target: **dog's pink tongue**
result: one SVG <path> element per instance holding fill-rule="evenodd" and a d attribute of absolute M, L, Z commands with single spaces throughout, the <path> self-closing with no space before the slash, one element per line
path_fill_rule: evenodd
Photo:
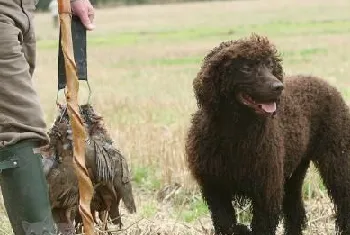
<path fill-rule="evenodd" d="M 274 102 L 272 103 L 264 104 L 260 104 L 262 109 L 266 112 L 269 113 L 274 113 L 276 110 L 276 103 Z"/>

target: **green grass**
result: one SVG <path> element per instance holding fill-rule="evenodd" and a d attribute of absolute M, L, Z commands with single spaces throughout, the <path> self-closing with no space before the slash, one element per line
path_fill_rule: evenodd
<path fill-rule="evenodd" d="M 152 191 L 156 190 L 160 188 L 160 181 L 158 177 L 156 175 L 156 169 L 152 169 L 151 167 L 146 168 L 144 167 L 137 167 L 133 169 L 133 180 L 137 186 L 144 188 L 147 190 L 152 190 Z"/>
<path fill-rule="evenodd" d="M 145 205 L 144 204 L 142 208 L 141 209 L 141 216 L 145 218 L 150 218 L 154 216 L 157 212 L 157 205 L 153 202 L 151 202 L 149 203 Z"/>
<path fill-rule="evenodd" d="M 281 37 L 303 35 L 306 36 L 310 35 L 314 36 L 321 35 L 346 34 L 350 32 L 350 22 L 347 18 L 343 20 L 295 22 L 286 21 L 282 20 L 269 22 L 264 24 L 250 24 L 236 25 L 232 27 L 218 28 L 205 27 L 193 28 L 185 28 L 182 30 L 146 31 L 142 32 L 134 32 L 108 33 L 102 36 L 88 36 L 88 44 L 92 47 L 120 47 L 144 44 L 160 43 L 164 42 L 169 43 L 179 43 L 188 41 L 209 40 L 207 39 L 218 40 L 223 38 L 230 37 L 233 39 L 244 36 L 253 32 L 268 35 L 273 37 L 277 36 Z M 52 49 L 57 47 L 57 40 L 40 40 L 37 45 L 41 49 Z"/>
<path fill-rule="evenodd" d="M 208 208 L 206 204 L 202 199 L 195 197 L 194 197 L 192 201 L 191 200 L 185 208 L 181 208 L 181 207 L 176 209 L 177 213 L 175 215 L 183 221 L 189 223 L 196 221 L 199 218 L 203 216 L 208 214 L 209 212 Z"/>
<path fill-rule="evenodd" d="M 203 56 L 191 56 L 189 57 L 167 58 L 148 59 L 150 60 L 143 59 L 145 60 L 124 60 L 114 64 L 113 65 L 114 68 L 129 66 L 132 67 L 136 65 L 139 66 L 148 66 L 152 67 L 157 66 L 186 66 L 195 65 L 197 66 L 201 64 L 203 60 Z M 321 56 L 322 55 L 326 56 L 328 53 L 328 48 L 305 48 L 307 49 L 281 51 L 281 54 L 284 60 L 293 63 L 299 63 L 307 61 L 311 61 L 317 55 Z"/>
<path fill-rule="evenodd" d="M 308 62 L 312 62 L 316 55 L 317 56 L 327 56 L 328 50 L 327 48 L 309 48 L 305 49 L 292 51 L 286 51 L 281 53 L 283 58 L 284 58 L 284 61 L 291 64 L 298 64 Z"/>

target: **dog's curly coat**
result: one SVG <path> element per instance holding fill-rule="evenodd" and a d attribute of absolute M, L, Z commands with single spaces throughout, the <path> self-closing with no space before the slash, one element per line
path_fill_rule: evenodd
<path fill-rule="evenodd" d="M 306 217 L 302 199 L 302 183 L 311 161 L 316 165 L 334 203 L 336 211 L 336 223 L 339 234 L 350 235 L 350 116 L 349 109 L 338 91 L 320 78 L 300 76 L 285 79 L 280 58 L 276 49 L 267 38 L 255 34 L 246 39 L 224 42 L 210 52 L 205 58 L 202 67 L 193 83 L 198 109 L 193 117 L 186 141 L 186 154 L 189 167 L 200 187 L 204 199 L 210 210 L 214 227 L 217 234 L 237 234 L 274 235 L 281 215 L 284 215 L 285 235 L 301 235 L 306 223 Z M 236 217 L 231 201 L 251 200 L 253 217 L 251 224 L 251 231 L 245 226 L 237 224 Z"/>

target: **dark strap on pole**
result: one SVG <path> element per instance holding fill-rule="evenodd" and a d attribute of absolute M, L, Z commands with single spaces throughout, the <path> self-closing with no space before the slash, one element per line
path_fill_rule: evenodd
<path fill-rule="evenodd" d="M 87 64 L 86 41 L 86 31 L 85 27 L 77 16 L 73 15 L 71 23 L 72 32 L 72 36 L 74 56 L 77 68 L 77 76 L 79 80 L 83 80 L 87 81 Z M 59 36 L 58 59 L 58 90 L 64 89 L 66 86 L 66 76 L 64 56 L 63 55 L 61 41 L 61 31 L 60 29 Z"/>

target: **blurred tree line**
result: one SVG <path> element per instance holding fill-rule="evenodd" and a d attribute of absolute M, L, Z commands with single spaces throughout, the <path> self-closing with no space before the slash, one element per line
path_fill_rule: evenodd
<path fill-rule="evenodd" d="M 168 3 L 185 2 L 190 2 L 194 0 L 90 0 L 90 1 L 93 5 L 97 7 L 101 6 L 116 5 L 128 5 L 147 4 L 164 4 Z M 39 2 L 37 5 L 37 10 L 42 11 L 44 11 L 48 10 L 48 7 L 51 0 L 39 0 Z M 210 0 L 198 0 L 201 1 L 212 1 Z"/>

